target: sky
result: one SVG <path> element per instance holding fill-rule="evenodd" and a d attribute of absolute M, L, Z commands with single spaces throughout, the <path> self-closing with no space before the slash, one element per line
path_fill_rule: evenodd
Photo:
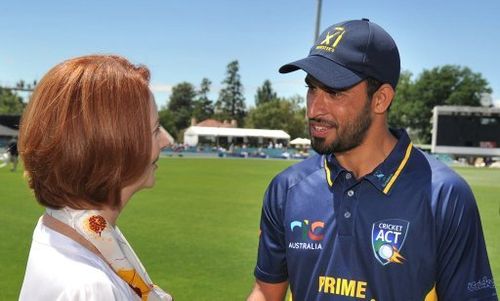
<path fill-rule="evenodd" d="M 27 82 L 40 79 L 50 68 L 66 59 L 82 55 L 99 53 L 123 55 L 133 62 L 146 65 L 152 73 L 151 86 L 159 106 L 166 105 L 173 85 L 186 81 L 198 87 L 204 77 L 212 81 L 211 99 L 216 100 L 229 62 L 238 59 L 247 107 L 253 106 L 256 89 L 268 78 L 279 96 L 288 97 L 298 94 L 305 96 L 304 72 L 299 71 L 288 74 L 279 74 L 277 70 L 282 65 L 306 56 L 313 42 L 316 18 L 317 0 L 158 0 L 138 1 L 122 0 L 48 1 L 2 0 L 0 7 L 0 85 L 13 85 L 21 79 Z M 466 66 L 482 75 L 493 89 L 492 98 L 500 107 L 500 0 L 389 1 L 347 1 L 323 0 L 320 30 L 343 20 L 367 18 L 383 27 L 395 40 L 399 48 L 402 70 L 408 70 L 416 77 L 424 70 L 447 64 Z"/>

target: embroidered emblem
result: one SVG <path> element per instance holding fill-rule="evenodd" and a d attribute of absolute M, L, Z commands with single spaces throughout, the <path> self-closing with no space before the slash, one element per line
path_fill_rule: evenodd
<path fill-rule="evenodd" d="M 386 219 L 373 223 L 372 228 L 372 246 L 375 257 L 382 265 L 386 265 L 390 263 L 395 263 L 402 264 L 405 259 L 400 253 L 405 241 L 410 223 L 408 221 L 400 219 Z"/>
<path fill-rule="evenodd" d="M 317 50 L 321 50 L 329 52 L 334 52 L 336 47 L 342 39 L 346 31 L 343 27 L 335 27 L 335 29 L 332 33 L 329 31 L 324 38 L 316 48 Z"/>
<path fill-rule="evenodd" d="M 379 170 L 376 170 L 373 175 L 380 181 L 383 187 L 385 187 L 386 186 L 388 182 L 391 178 L 393 174 L 387 175 L 386 175 Z"/>

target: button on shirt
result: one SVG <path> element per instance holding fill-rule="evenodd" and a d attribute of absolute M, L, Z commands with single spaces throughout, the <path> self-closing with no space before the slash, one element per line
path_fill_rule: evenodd
<path fill-rule="evenodd" d="M 276 283 L 288 280 L 294 300 L 422 300 L 429 298 L 444 300 L 497 300 L 476 204 L 472 193 L 465 181 L 445 165 L 413 147 L 405 131 L 392 131 L 398 140 L 394 150 L 374 171 L 362 178 L 356 180 L 350 171 L 344 169 L 333 155 L 312 157 L 292 166 L 275 177 L 266 191 L 261 218 L 261 232 L 255 277 L 263 282 Z"/>

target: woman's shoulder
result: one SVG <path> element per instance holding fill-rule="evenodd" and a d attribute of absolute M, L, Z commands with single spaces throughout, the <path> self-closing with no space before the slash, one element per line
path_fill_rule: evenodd
<path fill-rule="evenodd" d="M 63 269 L 68 269 L 69 266 L 73 269 L 82 269 L 95 270 L 110 269 L 108 265 L 98 256 L 74 240 L 44 225 L 40 219 L 34 229 L 32 243 L 30 251 L 30 259 L 36 260 L 40 259 L 49 258 L 52 260 L 45 260 L 46 264 L 60 263 L 59 267 Z"/>
<path fill-rule="evenodd" d="M 134 294 L 125 282 L 119 278 L 111 268 L 99 257 L 71 239 L 44 226 L 39 222 L 35 230 L 27 265 L 25 277 L 21 292 L 20 300 L 31 300 L 36 296 L 35 300 L 55 300 L 63 296 L 62 300 L 117 300 L 125 298 L 131 299 Z"/>

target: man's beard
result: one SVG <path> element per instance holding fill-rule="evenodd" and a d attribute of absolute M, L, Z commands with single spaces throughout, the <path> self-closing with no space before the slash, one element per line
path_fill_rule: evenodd
<path fill-rule="evenodd" d="M 370 101 L 367 102 L 363 109 L 354 120 L 344 125 L 340 132 L 338 124 L 334 125 L 337 131 L 337 138 L 329 145 L 325 143 L 325 138 L 318 138 L 311 135 L 311 146 L 317 153 L 321 154 L 340 153 L 348 151 L 360 145 L 363 141 L 370 126 L 371 126 L 372 120 L 370 109 Z"/>

